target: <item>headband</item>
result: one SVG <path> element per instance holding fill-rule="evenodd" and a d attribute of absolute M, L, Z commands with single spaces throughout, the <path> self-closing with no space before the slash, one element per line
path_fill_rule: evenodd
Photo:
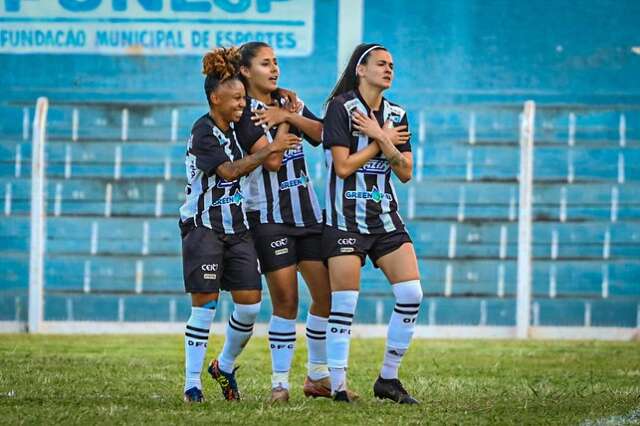
<path fill-rule="evenodd" d="M 380 45 L 374 45 L 363 52 L 363 53 L 359 58 L 356 64 L 356 77 L 357 75 L 357 66 L 360 65 L 365 56 L 371 52 L 372 50 L 379 49 L 384 49 L 384 47 Z"/>

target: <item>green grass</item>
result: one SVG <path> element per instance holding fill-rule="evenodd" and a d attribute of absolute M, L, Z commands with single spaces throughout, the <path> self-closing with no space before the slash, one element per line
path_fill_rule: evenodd
<path fill-rule="evenodd" d="M 400 368 L 404 386 L 423 402 L 421 406 L 402 406 L 373 399 L 371 388 L 381 361 L 384 342 L 380 340 L 353 340 L 348 384 L 361 395 L 361 400 L 353 405 L 337 404 L 329 400 L 305 400 L 300 389 L 305 373 L 305 343 L 299 340 L 292 373 L 292 399 L 287 406 L 270 406 L 266 401 L 269 392 L 270 360 L 265 338 L 253 338 L 239 361 L 238 379 L 244 398 L 241 404 L 222 402 L 219 390 L 209 378 L 204 376 L 206 403 L 202 405 L 185 405 L 181 399 L 183 372 L 182 336 L 54 336 L 0 335 L 0 424 L 112 424 L 116 423 L 203 424 L 300 424 L 323 425 L 362 424 L 573 424 L 612 418 L 615 424 L 640 421 L 640 346 L 639 342 L 442 341 L 416 340 Z M 209 356 L 216 355 L 221 345 L 221 337 L 210 341 Z"/>

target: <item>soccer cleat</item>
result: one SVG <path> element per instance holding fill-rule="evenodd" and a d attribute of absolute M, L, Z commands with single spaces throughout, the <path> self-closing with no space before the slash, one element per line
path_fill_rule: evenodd
<path fill-rule="evenodd" d="M 401 404 L 419 404 L 419 401 L 412 397 L 404 388 L 399 379 L 384 379 L 379 376 L 374 385 L 374 394 L 377 398 L 384 399 L 389 399 Z"/>
<path fill-rule="evenodd" d="M 314 397 L 312 398 L 322 397 L 331 398 L 331 385 L 330 380 L 328 377 L 317 380 L 313 380 L 307 376 L 304 383 L 303 388 L 303 392 L 306 397 Z"/>
<path fill-rule="evenodd" d="M 337 402 L 342 402 L 349 403 L 354 402 L 357 398 L 358 400 L 358 395 L 352 392 L 347 390 L 342 390 L 344 391 L 337 391 L 333 396 L 333 400 Z"/>
<path fill-rule="evenodd" d="M 234 368 L 232 372 L 228 373 L 221 370 L 217 358 L 211 361 L 207 370 L 214 380 L 220 385 L 222 392 L 224 398 L 229 401 L 236 401 L 240 400 L 240 396 L 235 376 L 235 372 L 239 367 Z"/>
<path fill-rule="evenodd" d="M 204 402 L 204 397 L 202 392 L 199 388 L 195 387 L 193 387 L 184 392 L 184 401 L 190 403 L 200 403 Z"/>
<path fill-rule="evenodd" d="M 273 403 L 285 403 L 289 401 L 289 390 L 281 386 L 277 386 L 277 387 L 272 389 L 271 394 L 270 402 Z"/>

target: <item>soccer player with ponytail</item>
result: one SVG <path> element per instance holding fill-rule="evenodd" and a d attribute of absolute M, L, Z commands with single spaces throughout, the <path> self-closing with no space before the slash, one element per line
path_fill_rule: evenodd
<path fill-rule="evenodd" d="M 394 67 L 392 56 L 383 46 L 375 44 L 361 44 L 355 49 L 345 70 L 330 96 L 324 122 L 323 142 L 329 174 L 326 185 L 326 224 L 322 242 L 323 255 L 327 258 L 331 287 L 331 311 L 327 328 L 327 355 L 334 400 L 351 402 L 346 383 L 351 328 L 360 287 L 360 271 L 367 255 L 376 267 L 381 269 L 389 281 L 396 301 L 389 324 L 383 364 L 373 388 L 375 397 L 411 404 L 419 403 L 404 388 L 398 377 L 398 370 L 402 359 L 409 347 L 414 333 L 416 320 L 423 297 L 414 247 L 398 211 L 398 199 L 391 178 L 393 172 L 403 184 L 412 178 L 412 157 L 406 110 L 383 97 L 383 92 L 392 86 Z"/>

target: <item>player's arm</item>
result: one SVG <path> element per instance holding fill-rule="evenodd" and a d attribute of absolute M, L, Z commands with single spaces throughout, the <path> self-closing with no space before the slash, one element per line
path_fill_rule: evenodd
<path fill-rule="evenodd" d="M 221 164 L 216 168 L 216 174 L 228 181 L 232 181 L 248 174 L 260 165 L 266 162 L 271 156 L 276 155 L 282 158 L 282 154 L 285 150 L 296 148 L 300 142 L 300 138 L 294 135 L 286 132 L 278 136 L 271 145 L 267 142 L 265 146 L 256 149 L 248 155 L 237 161 L 228 161 Z"/>
<path fill-rule="evenodd" d="M 335 171 L 338 177 L 344 179 L 351 175 L 368 161 L 377 155 L 380 151 L 379 146 L 375 143 L 369 144 L 366 148 L 350 154 L 350 148 L 352 139 L 351 132 L 349 125 L 350 120 L 346 110 L 340 102 L 335 101 L 331 101 L 328 106 L 324 120 L 323 139 L 325 146 L 331 149 L 333 165 Z"/>
<path fill-rule="evenodd" d="M 311 143 L 315 146 L 319 145 L 321 140 L 323 127 L 321 120 L 315 117 L 305 106 L 302 114 L 290 111 L 285 108 L 272 106 L 268 108 L 255 111 L 251 118 L 256 126 L 265 126 L 268 128 L 285 123 L 297 128 L 309 138 Z"/>
<path fill-rule="evenodd" d="M 373 138 L 388 161 L 393 171 L 402 183 L 409 181 L 412 176 L 413 161 L 409 143 L 410 133 L 405 129 L 407 128 L 406 121 L 396 128 L 388 126 L 385 122 L 384 129 L 381 128 L 372 113 L 369 117 L 357 111 L 352 115 L 353 126 L 358 130 Z"/>
<path fill-rule="evenodd" d="M 284 150 L 282 151 L 277 151 L 269 155 L 263 164 L 263 167 L 272 172 L 278 171 L 282 165 Z M 288 133 L 290 127 L 287 123 L 283 123 L 278 126 L 278 130 L 274 139 L 274 143 L 281 139 L 286 139 L 293 135 Z M 261 150 L 270 145 L 265 134 L 255 142 L 250 149 L 250 154 L 256 153 Z M 296 137 L 297 141 L 301 139 Z"/>

